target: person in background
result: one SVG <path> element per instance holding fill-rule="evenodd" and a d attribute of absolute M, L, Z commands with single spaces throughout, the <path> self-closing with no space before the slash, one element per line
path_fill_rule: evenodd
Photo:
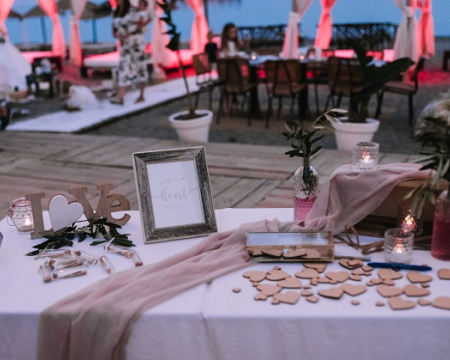
<path fill-rule="evenodd" d="M 28 75 L 26 75 L 27 91 L 28 95 L 33 93 L 33 84 L 36 88 L 37 84 L 37 79 L 38 75 L 45 74 L 51 74 L 52 70 L 52 65 L 51 61 L 47 58 L 43 58 L 40 62 L 39 66 L 36 66 L 35 71 L 36 72 Z"/>
<path fill-rule="evenodd" d="M 242 44 L 238 37 L 238 33 L 237 28 L 234 23 L 227 23 L 224 27 L 222 32 L 221 39 L 221 52 L 220 56 L 224 58 L 229 57 L 237 56 L 242 49 Z"/>
<path fill-rule="evenodd" d="M 148 9 L 148 1 L 146 0 L 140 0 L 138 3 L 138 10 L 139 10 L 136 14 L 136 25 L 141 29 L 141 33 L 145 33 L 147 29 L 147 25 L 151 22 L 151 17 L 150 13 Z"/>
<path fill-rule="evenodd" d="M 212 30 L 209 30 L 207 35 L 208 41 L 208 42 L 205 46 L 204 51 L 208 56 L 209 61 L 211 65 L 215 70 L 216 67 L 217 59 L 218 47 L 216 43 L 212 41 L 214 37 L 214 34 Z"/>
<path fill-rule="evenodd" d="M 11 112 L 7 105 L 7 101 L 6 100 L 2 100 L 0 103 L 0 122 L 1 120 L 0 130 L 4 130 L 6 128 L 10 121 Z"/>
<path fill-rule="evenodd" d="M 98 101 L 94 93 L 86 86 L 74 85 L 69 81 L 65 80 L 62 86 L 62 95 L 65 100 L 64 108 L 68 111 L 79 111 L 86 108 L 98 105 Z"/>
<path fill-rule="evenodd" d="M 136 7 L 131 6 L 130 0 L 118 0 L 116 9 L 113 12 L 112 26 L 113 34 L 120 42 L 120 52 L 117 82 L 118 80 L 118 89 L 117 96 L 111 99 L 111 103 L 118 104 L 123 104 L 126 87 L 135 82 L 139 82 L 140 94 L 135 103 L 144 102 L 144 92 L 148 77 L 147 66 L 147 57 L 145 53 L 146 44 L 141 30 L 149 23 L 147 22 L 139 23 L 137 15 L 139 11 Z"/>

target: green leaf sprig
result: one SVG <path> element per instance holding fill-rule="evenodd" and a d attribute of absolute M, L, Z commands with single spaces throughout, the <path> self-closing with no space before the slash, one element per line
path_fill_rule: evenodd
<path fill-rule="evenodd" d="M 298 122 L 290 120 L 286 120 L 285 126 L 288 131 L 282 133 L 286 138 L 287 141 L 291 140 L 291 146 L 294 150 L 287 151 L 285 154 L 291 157 L 297 156 L 304 159 L 308 159 L 319 151 L 323 146 L 314 146 L 315 143 L 323 138 L 323 135 L 319 136 L 315 136 L 320 129 L 316 129 L 312 131 L 309 131 L 303 128 Z"/>
<path fill-rule="evenodd" d="M 51 249 L 58 249 L 64 246 L 73 246 L 73 241 L 78 238 L 78 242 L 83 242 L 88 236 L 93 239 L 102 238 L 102 240 L 98 240 L 91 242 L 90 246 L 94 246 L 111 241 L 112 244 L 123 247 L 132 247 L 136 245 L 128 239 L 129 234 L 120 234 L 117 229 L 121 229 L 121 226 L 107 221 L 106 217 L 91 221 L 88 225 L 78 228 L 75 223 L 55 232 L 54 235 L 50 235 L 44 236 L 47 240 L 37 245 L 33 246 L 36 250 L 25 254 L 28 256 L 33 256 L 38 255 L 40 250 Z"/>

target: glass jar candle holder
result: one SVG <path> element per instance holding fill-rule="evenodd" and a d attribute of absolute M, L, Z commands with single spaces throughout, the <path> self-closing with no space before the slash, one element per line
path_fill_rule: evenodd
<path fill-rule="evenodd" d="M 376 169 L 378 164 L 379 144 L 372 142 L 360 142 L 355 144 L 353 148 L 352 163 L 352 167 L 354 171 L 361 171 L 372 170 Z"/>
<path fill-rule="evenodd" d="M 411 262 L 414 242 L 414 234 L 411 232 L 405 231 L 400 228 L 390 229 L 385 232 L 384 239 L 384 253 L 385 261 L 389 263 L 395 263 L 408 264 Z"/>
<path fill-rule="evenodd" d="M 23 198 L 18 198 L 13 201 L 7 213 L 8 216 L 7 221 L 10 226 L 15 226 L 20 233 L 31 233 L 34 229 L 34 224 L 31 203 L 30 201 Z M 11 225 L 10 219 L 13 223 Z"/>

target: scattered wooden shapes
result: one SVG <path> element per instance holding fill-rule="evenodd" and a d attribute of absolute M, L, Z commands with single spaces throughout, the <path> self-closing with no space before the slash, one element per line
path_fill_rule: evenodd
<path fill-rule="evenodd" d="M 317 271 L 317 270 L 309 268 L 304 268 L 299 272 L 295 273 L 295 276 L 302 279 L 308 279 L 319 278 L 320 275 L 319 274 Z"/>
<path fill-rule="evenodd" d="M 329 283 L 330 284 L 334 285 L 338 283 L 338 281 L 334 280 L 330 280 Z"/>
<path fill-rule="evenodd" d="M 403 289 L 395 287 L 388 286 L 388 285 L 381 284 L 377 286 L 377 291 L 384 297 L 396 297 L 402 294 L 403 293 Z"/>
<path fill-rule="evenodd" d="M 370 266 L 366 265 L 364 265 L 363 267 L 362 265 L 362 270 L 366 272 L 370 272 L 374 270 L 374 268 Z"/>
<path fill-rule="evenodd" d="M 381 284 L 383 281 L 382 279 L 376 278 L 372 278 L 365 284 L 368 286 L 372 286 Z"/>
<path fill-rule="evenodd" d="M 387 280 L 391 279 L 392 280 L 400 279 L 404 276 L 399 272 L 393 271 L 389 269 L 381 269 L 378 271 L 378 275 L 380 279 Z"/>
<path fill-rule="evenodd" d="M 289 275 L 289 274 L 281 270 L 269 270 L 266 276 L 266 279 L 273 281 L 278 281 L 286 279 L 292 276 Z"/>
<path fill-rule="evenodd" d="M 280 292 L 282 288 L 278 286 L 274 285 L 264 284 L 260 284 L 257 288 L 258 290 L 268 296 L 272 296 L 275 294 Z"/>
<path fill-rule="evenodd" d="M 277 305 L 280 304 L 280 301 L 275 299 L 273 299 L 271 304 L 273 305 Z"/>
<path fill-rule="evenodd" d="M 333 288 L 326 289 L 322 289 L 318 291 L 318 294 L 321 296 L 333 299 L 340 299 L 342 296 L 344 292 L 341 287 L 331 287 Z"/>
<path fill-rule="evenodd" d="M 361 281 L 362 279 L 360 275 L 352 275 L 348 278 L 351 280 L 356 281 Z"/>
<path fill-rule="evenodd" d="M 358 268 L 351 271 L 352 276 L 353 275 L 363 275 L 365 274 L 365 270 L 364 272 L 361 268 Z"/>
<path fill-rule="evenodd" d="M 257 287 L 259 284 L 259 282 L 253 282 L 252 285 L 253 287 Z"/>
<path fill-rule="evenodd" d="M 360 302 L 356 300 L 352 300 L 351 303 L 352 305 L 356 306 L 360 305 Z"/>
<path fill-rule="evenodd" d="M 378 301 L 374 304 L 378 307 L 382 307 L 385 306 L 385 303 L 381 301 Z"/>
<path fill-rule="evenodd" d="M 362 276 L 363 275 L 366 276 L 370 276 L 373 274 L 370 272 L 363 272 Z"/>
<path fill-rule="evenodd" d="M 364 263 L 360 260 L 342 259 L 340 259 L 339 264 L 344 267 L 351 270 L 354 269 L 361 267 L 363 264 Z"/>
<path fill-rule="evenodd" d="M 395 282 L 391 279 L 384 279 L 381 281 L 381 285 L 382 284 L 390 286 L 394 286 L 395 284 Z"/>
<path fill-rule="evenodd" d="M 443 296 L 435 299 L 432 304 L 433 306 L 434 307 L 447 310 L 450 310 L 450 297 Z"/>
<path fill-rule="evenodd" d="M 432 302 L 426 299 L 418 299 L 417 303 L 421 306 L 428 306 L 432 304 Z"/>
<path fill-rule="evenodd" d="M 407 284 L 403 289 L 404 292 L 406 296 L 411 297 L 415 297 L 428 296 L 430 293 L 430 291 L 424 288 L 416 286 L 417 285 L 411 284 Z"/>
<path fill-rule="evenodd" d="M 430 287 L 430 284 L 429 283 L 423 283 L 420 285 L 424 288 L 426 288 Z"/>
<path fill-rule="evenodd" d="M 266 272 L 260 271 L 248 271 L 243 274 L 243 277 L 248 278 L 252 282 L 259 282 L 265 279 L 267 274 Z"/>
<path fill-rule="evenodd" d="M 296 304 L 300 297 L 298 293 L 297 292 L 289 291 L 290 292 L 282 293 L 278 293 L 274 295 L 274 300 L 276 300 L 280 302 L 293 305 Z"/>
<path fill-rule="evenodd" d="M 234 288 L 231 290 L 235 293 L 238 293 L 242 290 L 239 288 Z"/>
<path fill-rule="evenodd" d="M 414 308 L 416 305 L 414 302 L 410 300 L 406 300 L 400 297 L 397 296 L 389 298 L 388 302 L 392 310 L 406 310 Z"/>
<path fill-rule="evenodd" d="M 303 288 L 304 289 L 308 290 L 312 288 L 311 285 L 304 285 Z"/>
<path fill-rule="evenodd" d="M 310 262 L 312 263 L 303 263 L 304 267 L 308 268 L 315 269 L 317 272 L 322 273 L 324 272 L 327 266 L 327 264 L 325 263 L 314 263 Z"/>
<path fill-rule="evenodd" d="M 317 279 L 311 279 L 310 281 L 310 285 L 315 286 L 319 285 L 318 284 L 318 283 Z"/>
<path fill-rule="evenodd" d="M 288 258 L 298 258 L 303 257 L 307 255 L 307 251 L 300 249 L 296 249 L 298 250 L 288 250 L 285 254 L 284 252 L 283 257 Z"/>
<path fill-rule="evenodd" d="M 437 273 L 440 279 L 443 280 L 450 280 L 450 269 L 446 268 L 441 268 L 443 269 L 439 269 Z"/>
<path fill-rule="evenodd" d="M 282 256 L 283 254 L 283 250 L 279 249 L 261 249 L 262 253 L 271 257 L 278 258 Z"/>
<path fill-rule="evenodd" d="M 264 293 L 263 292 L 259 292 L 259 293 L 255 295 L 254 300 L 259 301 L 264 301 L 266 300 L 268 296 Z"/>
<path fill-rule="evenodd" d="M 273 270 L 282 270 L 281 267 L 277 266 L 275 266 L 274 265 Z"/>
<path fill-rule="evenodd" d="M 411 271 L 407 273 L 407 277 L 410 282 L 413 283 L 423 283 L 431 281 L 433 278 L 429 275 L 421 274 L 420 272 L 416 271 Z"/>
<path fill-rule="evenodd" d="M 342 290 L 347 294 L 351 296 L 357 296 L 364 293 L 367 289 L 366 286 L 362 285 L 354 285 L 348 284 L 345 284 L 341 285 Z"/>
<path fill-rule="evenodd" d="M 302 288 L 302 284 L 301 281 L 296 278 L 292 277 L 291 277 L 289 278 L 288 278 L 278 282 L 277 285 L 278 286 L 284 288 L 294 289 L 298 289 Z"/>
<path fill-rule="evenodd" d="M 317 283 L 326 284 L 330 283 L 330 279 L 329 279 L 325 277 L 321 277 L 317 279 Z"/>
<path fill-rule="evenodd" d="M 350 276 L 351 275 L 347 272 L 345 271 L 341 271 L 339 272 L 329 272 L 325 273 L 325 276 L 329 279 L 333 281 L 333 280 L 341 283 L 347 280 Z"/>
<path fill-rule="evenodd" d="M 320 259 L 321 257 L 320 252 L 314 249 L 309 249 L 306 251 L 306 255 L 303 257 L 306 259 Z"/>
<path fill-rule="evenodd" d="M 311 297 L 306 297 L 306 300 L 311 303 L 317 303 L 319 301 L 319 297 L 315 296 L 309 296 Z"/>
<path fill-rule="evenodd" d="M 262 255 L 262 251 L 259 249 L 251 249 L 247 252 L 252 256 L 260 256 Z"/>
<path fill-rule="evenodd" d="M 309 290 L 302 290 L 301 292 L 301 296 L 305 297 L 309 297 L 313 295 L 313 292 Z"/>

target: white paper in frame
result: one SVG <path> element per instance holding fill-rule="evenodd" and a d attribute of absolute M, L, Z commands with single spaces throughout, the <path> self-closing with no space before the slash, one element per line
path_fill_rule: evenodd
<path fill-rule="evenodd" d="M 133 153 L 133 162 L 139 206 L 141 215 L 144 238 L 145 243 L 173 240 L 200 236 L 216 232 L 217 228 L 207 166 L 206 165 L 204 147 L 193 147 L 189 148 Z"/>

